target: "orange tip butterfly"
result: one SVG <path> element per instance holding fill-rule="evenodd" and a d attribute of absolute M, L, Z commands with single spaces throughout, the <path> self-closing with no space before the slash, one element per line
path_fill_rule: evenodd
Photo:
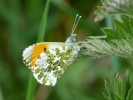
<path fill-rule="evenodd" d="M 49 86 L 53 86 L 55 85 L 57 81 L 64 72 L 67 66 L 73 63 L 75 57 L 78 55 L 79 49 L 77 41 L 78 41 L 76 35 L 75 33 L 74 35 L 74 31 L 81 17 L 82 16 L 78 16 L 78 14 L 77 14 L 75 19 L 71 34 L 71 36 L 67 38 L 66 42 L 62 43 L 54 42 L 43 42 L 34 44 L 28 47 L 24 50 L 22 55 L 23 57 L 23 61 L 33 73 L 33 75 L 37 81 L 41 84 L 43 84 Z"/>

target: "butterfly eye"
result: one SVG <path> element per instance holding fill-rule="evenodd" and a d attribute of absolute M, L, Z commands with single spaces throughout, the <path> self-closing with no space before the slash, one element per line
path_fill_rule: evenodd
<path fill-rule="evenodd" d="M 75 36 L 72 40 L 72 42 L 77 42 L 78 40 L 77 36 L 76 38 Z"/>

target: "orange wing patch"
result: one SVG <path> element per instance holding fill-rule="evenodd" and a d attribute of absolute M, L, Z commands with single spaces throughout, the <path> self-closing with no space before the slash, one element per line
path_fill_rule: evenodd
<path fill-rule="evenodd" d="M 33 67 L 35 65 L 35 61 L 36 61 L 40 54 L 48 50 L 48 48 L 49 48 L 47 43 L 37 43 L 35 46 L 35 47 L 33 51 L 31 59 L 32 65 Z"/>

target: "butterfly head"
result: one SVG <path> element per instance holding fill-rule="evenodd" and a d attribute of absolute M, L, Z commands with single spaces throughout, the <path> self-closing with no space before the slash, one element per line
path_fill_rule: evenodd
<path fill-rule="evenodd" d="M 72 29 L 71 36 L 67 38 L 66 43 L 74 50 L 80 51 L 78 50 L 80 49 L 76 47 L 79 47 L 77 45 L 78 39 L 76 35 L 75 33 L 74 35 L 74 32 L 79 21 L 80 19 L 82 17 L 77 14 L 75 19 L 74 24 Z"/>

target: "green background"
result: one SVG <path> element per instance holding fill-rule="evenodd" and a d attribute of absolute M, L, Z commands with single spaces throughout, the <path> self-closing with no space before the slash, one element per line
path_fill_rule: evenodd
<path fill-rule="evenodd" d="M 42 19 L 43 12 L 46 1 L 44 0 L 0 0 L 0 100 L 24 100 L 26 99 L 29 77 L 31 71 L 23 64 L 22 57 L 22 53 L 25 48 L 35 43 L 37 39 L 39 28 L 40 23 Z M 125 70 L 130 68 L 130 77 L 132 77 L 132 71 L 133 67 L 132 59 L 119 58 L 119 60 L 111 57 L 105 57 L 98 59 L 93 58 L 89 57 L 91 58 L 86 58 L 80 61 L 76 62 L 68 67 L 65 72 L 54 87 L 46 86 L 42 85 L 38 83 L 35 92 L 34 99 L 37 100 L 104 100 L 102 92 L 106 92 L 104 85 L 104 78 L 108 81 L 111 76 L 112 69 L 116 69 L 116 71 L 123 72 L 127 71 Z M 95 16 L 93 11 L 97 10 L 97 6 L 101 4 L 99 0 L 51 0 L 49 8 L 46 29 L 46 33 L 44 38 L 45 42 L 65 42 L 66 38 L 70 36 L 71 31 L 74 21 L 74 19 L 77 13 L 82 16 L 82 17 L 75 31 L 80 42 L 89 36 L 99 36 L 104 35 L 100 29 L 101 28 L 106 27 L 106 20 L 99 22 L 95 23 L 94 20 Z M 130 78 L 132 83 L 133 80 Z"/>

